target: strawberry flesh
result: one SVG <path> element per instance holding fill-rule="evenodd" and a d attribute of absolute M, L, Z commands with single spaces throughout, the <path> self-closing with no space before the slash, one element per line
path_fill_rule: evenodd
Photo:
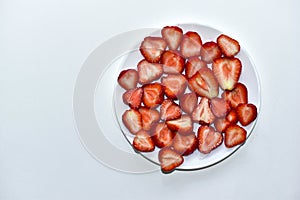
<path fill-rule="evenodd" d="M 186 32 L 183 36 L 183 38 L 180 45 L 180 51 L 183 56 L 183 57 L 187 58 L 195 56 L 200 56 L 201 44 L 202 46 L 202 40 L 200 36 L 197 32 L 189 31 L 190 32 Z"/>
<path fill-rule="evenodd" d="M 169 129 L 165 123 L 158 123 L 156 126 L 152 137 L 154 142 L 157 147 L 162 148 L 168 146 L 170 146 L 172 143 L 173 139 L 175 135 L 175 133 Z"/>
<path fill-rule="evenodd" d="M 172 145 L 175 151 L 181 155 L 186 156 L 190 155 L 191 154 L 197 149 L 198 143 L 197 139 L 194 133 L 193 132 L 190 134 L 186 135 L 176 134 L 176 135 L 173 140 L 173 144 Z"/>
<path fill-rule="evenodd" d="M 222 34 L 217 38 L 217 43 L 220 48 L 221 52 L 227 57 L 232 57 L 239 53 L 240 49 L 240 45 L 239 45 L 238 41 L 237 41 L 230 37 L 226 35 Z"/>
<path fill-rule="evenodd" d="M 229 125 L 225 131 L 225 146 L 229 148 L 236 146 L 245 142 L 246 140 L 247 133 L 245 129 L 237 125 Z"/>
<path fill-rule="evenodd" d="M 210 41 L 212 42 L 207 42 L 203 44 L 201 49 L 200 56 L 201 54 L 201 59 L 207 63 L 212 63 L 216 58 L 220 58 L 222 55 L 222 53 L 217 44 L 217 43 Z"/>
<path fill-rule="evenodd" d="M 167 44 L 164 40 L 163 38 L 157 37 L 153 37 L 149 36 L 149 37 L 144 38 L 143 42 L 141 43 L 140 50 L 141 53 L 148 62 L 154 63 L 158 63 L 160 60 L 162 54 L 165 50 L 167 46 Z"/>
<path fill-rule="evenodd" d="M 141 88 L 137 88 L 129 90 L 124 93 L 123 93 L 122 97 L 123 101 L 125 104 L 130 106 L 130 108 L 134 109 L 138 109 L 141 105 L 143 93 L 143 89 Z"/>
<path fill-rule="evenodd" d="M 195 75 L 197 71 L 198 71 L 202 68 L 207 67 L 207 66 L 206 62 L 205 62 L 201 60 L 197 57 L 192 57 L 188 59 L 185 65 L 185 75 L 187 79 L 188 77 L 188 79 Z"/>
<path fill-rule="evenodd" d="M 248 103 L 248 93 L 247 88 L 244 84 L 240 83 L 237 83 L 234 89 L 230 91 L 224 91 L 222 95 L 222 99 L 223 98 L 230 103 L 230 105 L 232 108 L 236 108 L 239 104 L 244 103 Z"/>
<path fill-rule="evenodd" d="M 160 108 L 160 118 L 163 120 L 170 120 L 177 119 L 181 117 L 181 110 L 179 106 L 171 100 L 169 99 L 165 99 L 167 100 L 164 100 Z"/>
<path fill-rule="evenodd" d="M 174 51 L 166 51 L 162 54 L 161 61 L 162 66 L 163 64 L 163 69 L 164 73 L 171 74 L 176 74 L 181 73 L 183 72 L 185 63 L 185 59 L 179 55 L 180 54 Z"/>
<path fill-rule="evenodd" d="M 214 98 L 212 99 L 211 100 L 211 109 L 216 118 L 220 118 L 225 117 L 230 110 L 231 109 L 229 103 L 225 100 L 221 98 Z"/>
<path fill-rule="evenodd" d="M 135 150 L 142 152 L 152 152 L 155 148 L 154 142 L 153 141 L 149 134 L 146 131 L 142 130 L 135 135 L 133 142 L 133 146 Z"/>
<path fill-rule="evenodd" d="M 183 156 L 179 154 L 170 148 L 166 147 L 168 148 L 164 148 L 159 151 L 159 155 L 158 156 L 161 167 L 162 172 L 167 173 L 169 173 L 176 169 L 179 166 L 184 162 L 184 160 Z"/>
<path fill-rule="evenodd" d="M 166 42 L 169 49 L 173 50 L 177 50 L 179 46 L 183 36 L 183 32 L 182 29 L 176 26 L 166 26 L 161 30 L 161 34 L 163 38 Z"/>
<path fill-rule="evenodd" d="M 170 74 L 167 76 L 162 78 L 161 80 L 162 84 L 164 87 L 164 91 L 167 97 L 171 99 L 178 99 L 178 97 L 182 95 L 185 91 L 187 86 L 187 82 L 185 77 L 183 75 L 179 74 L 175 75 L 176 74 Z"/>
<path fill-rule="evenodd" d="M 178 131 L 176 132 L 180 133 L 184 135 L 187 135 L 191 133 L 193 129 L 193 125 L 191 117 L 188 115 L 182 115 L 181 118 L 180 118 L 173 120 L 166 121 L 166 123 L 169 129 L 173 131 Z"/>
<path fill-rule="evenodd" d="M 118 82 L 120 86 L 126 90 L 128 90 L 136 88 L 138 81 L 138 74 L 136 70 L 132 69 L 129 69 L 121 71 L 118 77 Z"/>
<path fill-rule="evenodd" d="M 250 103 L 248 104 L 239 104 L 236 109 L 237 115 L 238 115 L 238 119 L 243 126 L 247 126 L 248 125 L 256 119 L 257 115 L 257 109 L 255 105 Z"/>
<path fill-rule="evenodd" d="M 163 68 L 161 64 L 153 63 L 151 63 L 146 60 L 143 60 L 139 62 L 137 66 L 138 70 L 138 74 L 139 80 L 138 78 L 139 83 L 143 84 L 150 83 L 155 80 L 159 79 L 163 73 Z"/>
<path fill-rule="evenodd" d="M 211 152 L 211 151 L 215 149 L 222 144 L 223 138 L 222 134 L 218 132 L 216 132 L 214 128 L 206 125 L 204 126 L 199 127 L 197 136 L 199 145 L 198 146 L 199 151 L 202 153 L 207 154 Z"/>
<path fill-rule="evenodd" d="M 160 119 L 160 115 L 158 111 L 153 109 L 150 109 L 145 107 L 141 107 L 140 109 L 139 107 L 139 111 L 142 117 L 143 130 L 149 131 Z"/>
<path fill-rule="evenodd" d="M 159 105 L 163 102 L 164 98 L 163 86 L 161 84 L 157 83 L 150 83 L 152 84 L 147 84 L 143 85 L 143 97 L 142 99 L 145 106 L 149 108 L 153 108 L 158 106 Z"/>
<path fill-rule="evenodd" d="M 137 110 L 131 109 L 129 110 L 127 110 L 123 113 L 122 118 L 123 123 L 128 130 L 133 134 L 135 134 L 141 130 L 142 128 L 142 116 Z"/>
<path fill-rule="evenodd" d="M 196 94 L 194 93 L 187 93 L 183 95 L 180 99 L 180 106 L 183 111 L 190 114 L 191 113 L 192 113 L 194 109 L 197 105 L 198 101 L 198 98 Z"/>
<path fill-rule="evenodd" d="M 208 98 L 202 97 L 199 104 L 196 107 L 192 113 L 192 117 L 193 121 L 197 122 L 204 125 L 209 124 L 211 124 L 215 119 L 215 117 L 211 110 L 210 105 L 210 101 Z"/>

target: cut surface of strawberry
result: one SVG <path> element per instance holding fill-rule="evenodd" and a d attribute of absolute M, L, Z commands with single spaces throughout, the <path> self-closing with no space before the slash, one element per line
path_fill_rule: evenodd
<path fill-rule="evenodd" d="M 193 112 L 194 108 L 196 107 L 198 102 L 198 98 L 196 94 L 194 93 L 187 93 L 183 95 L 180 99 L 180 106 L 183 111 L 189 114 Z"/>
<path fill-rule="evenodd" d="M 183 36 L 183 32 L 181 28 L 177 26 L 166 26 L 161 30 L 161 34 L 163 38 L 166 42 L 169 49 L 173 50 L 177 50 L 181 42 Z"/>
<path fill-rule="evenodd" d="M 156 146 L 160 148 L 165 148 L 163 147 L 170 146 L 172 143 L 173 139 L 175 135 L 175 133 L 169 129 L 165 123 L 158 123 L 156 126 L 152 135 L 153 140 Z"/>
<path fill-rule="evenodd" d="M 188 115 L 182 115 L 180 118 L 173 120 L 166 121 L 166 123 L 169 129 L 173 131 L 178 131 L 176 132 L 180 133 L 184 135 L 187 135 L 191 133 L 193 129 L 193 125 L 191 117 Z"/>
<path fill-rule="evenodd" d="M 185 92 L 187 85 L 187 81 L 185 77 L 183 75 L 179 74 L 170 74 L 167 76 L 162 78 L 161 80 L 162 84 L 164 87 L 164 91 L 167 97 L 172 99 L 176 99 Z"/>
<path fill-rule="evenodd" d="M 207 63 L 212 63 L 216 58 L 220 58 L 222 55 L 222 53 L 217 44 L 216 42 L 211 41 L 203 44 L 201 49 L 200 56 L 201 54 L 201 59 Z"/>
<path fill-rule="evenodd" d="M 256 119 L 257 115 L 257 109 L 255 105 L 250 103 L 248 104 L 239 104 L 236 109 L 237 115 L 238 115 L 238 119 L 243 126 L 247 126 L 248 125 Z"/>
<path fill-rule="evenodd" d="M 137 66 L 138 70 L 138 79 L 139 83 L 143 84 L 150 83 L 155 80 L 159 79 L 163 73 L 163 68 L 161 64 L 155 63 L 151 63 L 145 60 L 143 60 L 139 62 Z"/>
<path fill-rule="evenodd" d="M 244 103 L 248 103 L 248 93 L 247 88 L 244 84 L 240 83 L 237 83 L 234 89 L 230 91 L 224 91 L 222 95 L 222 99 L 223 98 L 230 103 L 230 105 L 232 108 L 236 108 L 239 104 Z"/>
<path fill-rule="evenodd" d="M 245 142 L 246 140 L 247 133 L 245 129 L 237 125 L 229 125 L 225 131 L 225 146 L 229 148 L 236 146 Z"/>
<path fill-rule="evenodd" d="M 188 79 L 195 75 L 197 71 L 198 71 L 202 68 L 207 67 L 207 66 L 206 62 L 203 61 L 198 58 L 200 57 L 192 57 L 188 59 L 185 65 L 185 75 L 187 79 L 188 77 Z"/>
<path fill-rule="evenodd" d="M 162 54 L 165 50 L 167 46 L 167 44 L 163 38 L 159 37 L 153 37 L 149 36 L 145 38 L 144 38 L 143 42 L 142 42 L 140 47 L 140 51 L 143 56 L 148 62 L 155 63 L 159 62 Z"/>
<path fill-rule="evenodd" d="M 164 99 L 164 94 L 163 87 L 161 84 L 157 83 L 149 83 L 151 84 L 147 84 L 143 85 L 143 95 L 142 99 L 145 106 L 149 108 L 153 108 L 156 107 L 162 103 Z"/>
<path fill-rule="evenodd" d="M 155 147 L 154 143 L 152 139 L 148 133 L 146 131 L 142 130 L 135 135 L 133 142 L 133 146 L 135 150 L 142 152 L 150 152 L 154 151 Z"/>
<path fill-rule="evenodd" d="M 195 56 L 200 56 L 200 52 L 202 44 L 202 40 L 200 36 L 197 32 L 189 31 L 190 32 L 186 32 L 183 36 L 183 38 L 180 45 L 180 51 L 182 55 L 186 58 L 187 58 Z"/>
<path fill-rule="evenodd" d="M 197 136 L 199 145 L 198 146 L 199 151 L 202 153 L 207 154 L 211 152 L 211 151 L 215 149 L 222 144 L 223 138 L 222 134 L 218 132 L 216 132 L 214 128 L 206 125 L 207 126 L 203 126 L 199 127 Z"/>
<path fill-rule="evenodd" d="M 220 48 L 221 52 L 227 57 L 232 57 L 239 53 L 240 49 L 240 45 L 239 45 L 238 41 L 237 41 L 230 37 L 226 35 L 222 34 L 217 38 L 217 43 Z"/>
<path fill-rule="evenodd" d="M 173 144 L 172 145 L 175 151 L 181 155 L 186 156 L 190 155 L 191 154 L 197 149 L 198 143 L 197 139 L 194 133 L 193 132 L 190 134 L 186 135 L 176 134 L 176 135 L 173 140 Z"/>
<path fill-rule="evenodd" d="M 224 133 L 227 127 L 230 125 L 236 124 L 238 121 L 238 117 L 236 111 L 233 109 L 231 109 L 229 113 L 228 113 L 226 117 L 222 118 L 219 118 L 214 121 L 214 125 L 217 131 L 221 133 Z"/>
<path fill-rule="evenodd" d="M 135 134 L 141 130 L 142 130 L 142 116 L 137 110 L 131 109 L 129 110 L 127 110 L 123 113 L 122 118 L 123 123 L 128 130 L 133 134 Z"/>
<path fill-rule="evenodd" d="M 202 97 L 199 104 L 196 107 L 192 113 L 192 117 L 193 121 L 197 122 L 204 125 L 209 124 L 211 124 L 215 119 L 215 117 L 211 110 L 210 105 L 210 101 L 208 98 L 204 97 Z"/>
<path fill-rule="evenodd" d="M 185 64 L 185 60 L 178 52 L 172 51 L 168 50 L 170 51 L 165 51 L 162 55 L 161 59 L 161 63 L 163 66 L 163 72 L 169 74 L 179 74 L 183 72 Z"/>
<path fill-rule="evenodd" d="M 141 88 L 134 88 L 136 89 L 131 89 L 126 91 L 122 96 L 123 101 L 125 104 L 130 106 L 130 108 L 134 109 L 138 109 L 141 105 L 143 93 L 143 89 Z"/>
<path fill-rule="evenodd" d="M 167 173 L 169 173 L 176 169 L 179 166 L 184 162 L 184 160 L 183 156 L 179 154 L 170 148 L 166 147 L 168 148 L 164 148 L 159 151 L 159 155 L 158 156 L 161 167 L 162 172 Z"/>
<path fill-rule="evenodd" d="M 225 117 L 227 115 L 231 108 L 230 109 L 230 104 L 225 100 L 222 98 L 215 98 L 211 99 L 211 109 L 213 113 L 216 116 L 214 117 L 220 118 Z"/>
<path fill-rule="evenodd" d="M 181 110 L 179 106 L 171 100 L 169 99 L 167 99 L 163 101 L 160 108 L 160 118 L 163 120 L 170 120 L 177 119 L 181 117 Z"/>
<path fill-rule="evenodd" d="M 160 119 L 160 115 L 158 111 L 154 109 L 150 109 L 145 107 L 140 107 L 138 111 L 139 111 L 142 117 L 142 120 L 143 130 L 149 131 Z"/>
<path fill-rule="evenodd" d="M 132 69 L 129 69 L 121 71 L 118 77 L 118 82 L 120 86 L 126 90 L 128 90 L 136 88 L 138 81 L 138 74 L 136 70 Z"/>

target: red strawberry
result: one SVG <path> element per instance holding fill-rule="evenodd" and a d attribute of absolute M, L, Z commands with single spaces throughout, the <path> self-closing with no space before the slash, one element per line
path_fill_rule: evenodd
<path fill-rule="evenodd" d="M 195 56 L 200 56 L 200 53 L 202 42 L 200 35 L 196 32 L 189 31 L 183 35 L 183 38 L 180 45 L 180 51 L 182 55 L 186 58 L 192 57 Z"/>
<path fill-rule="evenodd" d="M 174 120 L 170 120 L 166 122 L 167 125 L 170 130 L 177 131 L 182 134 L 186 135 L 191 133 L 193 129 L 193 125 L 191 117 L 188 115 L 182 115 L 181 118 L 176 119 Z"/>
<path fill-rule="evenodd" d="M 152 152 L 155 148 L 154 142 L 153 141 L 149 134 L 146 131 L 142 130 L 135 135 L 133 142 L 133 146 L 135 150 L 142 152 Z"/>
<path fill-rule="evenodd" d="M 183 163 L 184 159 L 182 156 L 170 148 L 164 148 L 159 151 L 159 156 L 158 154 L 160 165 L 161 163 L 161 168 L 162 172 L 167 173 L 168 173 L 172 172 L 175 168 L 179 166 Z"/>
<path fill-rule="evenodd" d="M 236 55 L 240 50 L 240 46 L 238 42 L 239 41 L 237 41 L 226 35 L 222 34 L 217 38 L 217 43 L 220 48 L 220 49 L 225 56 L 228 57 L 232 57 Z"/>
<path fill-rule="evenodd" d="M 231 104 L 229 105 L 233 108 L 235 108 L 241 103 L 248 103 L 248 93 L 247 89 L 245 85 L 241 83 L 237 83 L 234 89 L 230 91 L 224 91 L 222 95 L 223 98 Z"/>
<path fill-rule="evenodd" d="M 161 81 L 163 85 L 165 90 L 164 91 L 167 97 L 173 99 L 178 99 L 178 97 L 184 93 L 187 86 L 187 82 L 185 77 L 184 76 L 180 74 L 174 75 L 175 74 L 171 74 L 167 76 L 162 78 Z"/>
<path fill-rule="evenodd" d="M 221 98 L 215 98 L 211 99 L 211 109 L 214 115 L 218 118 L 220 118 L 225 117 L 230 110 L 231 109 L 229 103 L 223 99 Z"/>
<path fill-rule="evenodd" d="M 160 120 L 160 115 L 158 111 L 153 109 L 150 109 L 145 107 L 141 107 L 140 109 L 139 107 L 139 111 L 142 116 L 142 120 L 143 128 L 144 130 L 148 131 L 152 128 L 154 124 Z"/>
<path fill-rule="evenodd" d="M 190 89 L 196 93 L 197 95 L 209 98 L 213 98 L 218 96 L 219 90 L 218 82 L 217 81 L 212 71 L 208 68 L 201 68 L 193 77 L 188 80 L 189 85 Z"/>
<path fill-rule="evenodd" d="M 227 116 L 223 118 L 219 118 L 214 121 L 214 125 L 217 131 L 222 133 L 225 132 L 226 128 L 230 125 L 236 124 L 238 120 L 236 111 L 233 108 L 227 115 Z"/>
<path fill-rule="evenodd" d="M 220 86 L 223 90 L 232 90 L 235 86 L 239 79 L 242 69 L 242 65 L 241 61 L 237 58 L 217 58 L 219 59 L 215 59 L 212 65 L 212 69 L 214 74 L 218 81 Z"/>
<path fill-rule="evenodd" d="M 172 142 L 175 135 L 175 133 L 169 129 L 165 123 L 158 123 L 157 126 L 156 126 L 152 137 L 154 142 L 157 147 L 162 148 L 168 146 L 170 146 Z"/>
<path fill-rule="evenodd" d="M 207 67 L 207 64 L 203 61 L 201 60 L 197 57 L 192 57 L 188 59 L 185 65 L 185 75 L 187 79 L 188 77 L 188 79 L 195 75 L 197 71 L 198 71 L 202 68 Z"/>
<path fill-rule="evenodd" d="M 136 70 L 132 69 L 129 69 L 121 71 L 118 77 L 118 82 L 120 86 L 126 90 L 132 89 L 136 88 L 138 80 L 138 74 Z"/>
<path fill-rule="evenodd" d="M 151 63 L 145 60 L 143 60 L 139 62 L 137 66 L 138 70 L 139 83 L 143 84 L 150 83 L 155 80 L 159 79 L 163 73 L 163 68 L 161 64 L 153 63 Z"/>
<path fill-rule="evenodd" d="M 257 109 L 255 105 L 253 104 L 239 104 L 236 109 L 238 117 L 238 119 L 243 126 L 247 126 L 248 125 L 256 119 L 257 115 Z"/>
<path fill-rule="evenodd" d="M 162 54 L 161 61 L 162 66 L 163 64 L 163 69 L 164 73 L 172 74 L 176 74 L 181 73 L 183 72 L 185 63 L 185 59 L 179 55 L 180 54 L 174 51 L 166 51 Z"/>
<path fill-rule="evenodd" d="M 136 110 L 130 109 L 131 110 L 127 110 L 123 113 L 122 118 L 123 123 L 126 127 L 132 134 L 136 134 L 138 132 L 142 129 L 142 117 L 140 113 Z"/>
<path fill-rule="evenodd" d="M 211 152 L 211 151 L 215 149 L 222 144 L 223 138 L 222 134 L 218 132 L 216 132 L 214 128 L 206 125 L 204 126 L 200 126 L 198 130 L 198 134 L 197 136 L 199 145 L 198 146 L 199 151 L 202 153 L 207 154 Z"/>
<path fill-rule="evenodd" d="M 132 89 L 125 92 L 122 97 L 123 98 L 123 102 L 128 105 L 130 106 L 130 108 L 134 109 L 138 109 L 141 105 L 143 93 L 143 89 L 141 88 L 134 88 L 136 89 Z"/>
<path fill-rule="evenodd" d="M 210 105 L 210 100 L 208 98 L 202 97 L 199 104 L 196 107 L 192 113 L 192 117 L 193 121 L 199 122 L 201 124 L 211 124 L 215 119 L 215 117 L 211 110 Z"/>
<path fill-rule="evenodd" d="M 195 93 L 187 93 L 183 95 L 180 99 L 180 106 L 183 111 L 190 114 L 191 113 L 192 113 L 194 109 L 197 105 L 198 101 L 198 99 Z"/>
<path fill-rule="evenodd" d="M 141 43 L 140 50 L 141 53 L 148 62 L 155 63 L 159 62 L 162 54 L 166 48 L 167 44 L 164 40 L 163 38 L 157 37 L 153 37 L 149 36 L 149 37 L 144 38 L 143 42 Z"/>
<path fill-rule="evenodd" d="M 161 84 L 157 83 L 150 83 L 152 84 L 147 84 L 143 86 L 143 102 L 146 107 L 151 108 L 157 107 L 159 105 L 163 102 L 164 98 L 163 86 Z"/>
<path fill-rule="evenodd" d="M 232 124 L 236 124 L 238 121 L 238 117 L 237 112 L 233 109 L 231 110 L 229 110 L 231 111 L 227 114 L 226 119 L 227 120 Z"/>
<path fill-rule="evenodd" d="M 165 26 L 161 31 L 161 33 L 163 38 L 166 42 L 169 48 L 169 49 L 173 50 L 177 50 L 179 46 L 183 36 L 183 32 L 182 29 L 176 26 Z"/>
<path fill-rule="evenodd" d="M 177 119 L 181 117 L 181 110 L 179 106 L 171 100 L 170 99 L 165 99 L 161 105 L 160 110 L 160 116 L 162 120 L 168 120 Z"/>
<path fill-rule="evenodd" d="M 184 156 L 187 156 L 191 154 L 196 150 L 198 143 L 198 142 L 194 133 L 193 132 L 190 134 L 186 135 L 176 134 L 176 135 L 173 140 L 173 144 L 172 145 L 175 151 Z"/>
<path fill-rule="evenodd" d="M 203 44 L 201 49 L 200 56 L 201 54 L 201 59 L 207 63 L 212 63 L 214 59 L 219 58 L 222 56 L 222 52 L 221 51 L 216 43 L 211 41 L 212 42 L 207 42 Z"/>
<path fill-rule="evenodd" d="M 241 127 L 237 125 L 230 125 L 225 131 L 225 146 L 229 148 L 233 147 L 240 144 L 244 143 L 246 140 L 247 133 L 246 130 Z"/>

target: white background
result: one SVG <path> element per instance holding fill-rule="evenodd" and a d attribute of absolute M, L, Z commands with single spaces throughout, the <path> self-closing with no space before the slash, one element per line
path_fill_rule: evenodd
<path fill-rule="evenodd" d="M 298 0 L 275 1 L 232 1 L 160 1 L 156 0 L 148 1 L 131 0 L 127 1 L 55 0 L 0 0 L 0 200 L 37 199 L 41 200 L 68 199 L 205 199 L 300 199 L 300 152 L 299 145 L 300 139 L 299 120 L 300 60 L 299 51 L 300 41 L 299 12 L 300 4 Z M 159 172 L 137 175 L 118 172 L 102 165 L 91 157 L 82 146 L 75 129 L 72 111 L 72 97 L 76 78 L 84 61 L 92 51 L 104 41 L 122 32 L 145 27 L 159 27 L 177 23 L 197 23 L 210 25 L 238 39 L 247 49 L 254 61 L 260 76 L 262 93 L 262 108 L 256 128 L 249 141 L 234 155 L 220 164 L 205 170 L 189 172 L 177 172 L 165 176 Z"/>

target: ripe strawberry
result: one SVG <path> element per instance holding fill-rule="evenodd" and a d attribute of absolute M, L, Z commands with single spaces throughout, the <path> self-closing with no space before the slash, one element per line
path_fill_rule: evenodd
<path fill-rule="evenodd" d="M 212 65 L 212 69 L 214 74 L 218 81 L 220 86 L 223 90 L 232 90 L 235 86 L 239 79 L 242 69 L 242 65 L 241 61 L 237 58 L 217 58 L 219 59 L 215 59 Z"/>
<path fill-rule="evenodd" d="M 143 93 L 143 89 L 141 88 L 134 88 L 136 89 L 131 89 L 126 91 L 122 96 L 123 101 L 125 104 L 130 106 L 130 108 L 134 109 L 138 109 L 141 105 Z"/>
<path fill-rule="evenodd" d="M 144 38 L 143 42 L 141 43 L 140 50 L 141 53 L 148 62 L 155 63 L 159 62 L 162 54 L 166 48 L 167 47 L 167 43 L 165 42 L 163 38 L 157 37 L 153 37 L 149 36 L 149 37 Z"/>
<path fill-rule="evenodd" d="M 163 68 L 161 64 L 153 63 L 151 63 L 145 60 L 143 60 L 139 62 L 137 66 L 138 70 L 138 74 L 139 80 L 138 78 L 139 83 L 143 84 L 150 83 L 155 80 L 159 79 L 163 73 Z"/>
<path fill-rule="evenodd" d="M 198 134 L 197 136 L 199 145 L 198 146 L 199 151 L 202 153 L 207 154 L 222 144 L 223 138 L 222 134 L 218 132 L 216 132 L 214 128 L 210 126 L 204 125 L 206 126 L 200 126 L 198 130 Z"/>
<path fill-rule="evenodd" d="M 170 146 L 172 143 L 173 139 L 175 135 L 175 133 L 169 129 L 165 123 L 158 123 L 155 128 L 152 138 L 154 142 L 157 147 L 162 148 L 168 146 Z"/>
<path fill-rule="evenodd" d="M 163 86 L 161 84 L 157 83 L 150 83 L 152 84 L 147 84 L 143 86 L 143 97 L 142 99 L 145 106 L 149 108 L 153 108 L 158 106 L 159 105 L 163 102 L 164 98 Z"/>
<path fill-rule="evenodd" d="M 231 109 L 229 103 L 222 98 L 215 98 L 211 99 L 211 109 L 213 113 L 216 116 L 214 117 L 220 118 L 225 117 L 230 110 Z"/>
<path fill-rule="evenodd" d="M 178 52 L 172 51 L 168 50 L 170 51 L 166 51 L 162 54 L 161 61 L 162 66 L 163 64 L 163 69 L 164 73 L 171 74 L 175 74 L 182 73 L 184 69 L 185 61 L 185 59 L 184 58 L 180 56 Z"/>
<path fill-rule="evenodd" d="M 168 148 L 164 148 L 159 151 L 159 156 L 158 154 L 159 160 L 161 167 L 162 172 L 167 173 L 168 173 L 172 172 L 175 168 L 179 166 L 184 162 L 184 158 L 179 154 L 170 148 L 166 147 Z"/>
<path fill-rule="evenodd" d="M 131 110 L 127 110 L 123 113 L 122 118 L 123 123 L 128 130 L 133 134 L 135 134 L 141 130 L 142 128 L 142 117 L 140 113 L 136 110 L 130 109 Z"/>
<path fill-rule="evenodd" d="M 176 131 L 184 135 L 190 134 L 191 133 L 193 129 L 193 125 L 191 117 L 188 115 L 182 115 L 181 118 L 180 118 L 173 120 L 166 121 L 166 123 L 169 129 L 175 131 Z"/>
<path fill-rule="evenodd" d="M 201 68 L 195 75 L 188 80 L 189 85 L 190 89 L 196 93 L 198 95 L 203 97 L 212 98 L 217 97 L 219 92 L 219 88 L 218 83 L 212 71 L 208 68 Z"/>
<path fill-rule="evenodd" d="M 223 118 L 219 118 L 214 121 L 214 125 L 217 131 L 221 133 L 225 132 L 226 128 L 230 125 L 236 124 L 238 120 L 237 114 L 235 110 L 233 108 L 227 115 L 227 116 Z"/>
<path fill-rule="evenodd" d="M 230 125 L 225 131 L 225 146 L 229 148 L 233 147 L 240 144 L 244 143 L 246 140 L 247 133 L 245 129 L 237 125 Z"/>
<path fill-rule="evenodd" d="M 201 54 L 201 59 L 207 63 L 212 63 L 216 58 L 220 58 L 222 56 L 222 52 L 221 51 L 216 43 L 211 41 L 212 42 L 207 42 L 203 44 L 201 49 L 200 56 Z"/>
<path fill-rule="evenodd" d="M 175 74 L 171 74 L 167 76 L 162 78 L 161 80 L 162 84 L 163 85 L 165 90 L 164 91 L 167 97 L 173 99 L 178 99 L 178 97 L 184 93 L 187 86 L 187 82 L 185 77 L 184 76 L 180 74 L 174 75 Z"/>
<path fill-rule="evenodd" d="M 188 77 L 188 79 L 195 75 L 197 71 L 198 71 L 202 68 L 207 67 L 207 66 L 206 62 L 205 62 L 201 60 L 197 57 L 192 57 L 188 59 L 185 65 L 185 75 L 187 79 Z"/>
<path fill-rule="evenodd" d="M 129 69 L 121 71 L 118 77 L 118 82 L 120 86 L 126 90 L 128 90 L 136 88 L 138 80 L 138 74 L 136 70 L 132 69 Z"/>
<path fill-rule="evenodd" d="M 181 117 L 181 110 L 179 106 L 171 100 L 169 99 L 167 99 L 163 101 L 160 108 L 160 118 L 163 120 L 170 120 L 177 119 Z"/>
<path fill-rule="evenodd" d="M 232 57 L 236 55 L 240 50 L 240 46 L 238 42 L 239 41 L 237 41 L 226 35 L 222 34 L 217 38 L 217 43 L 220 48 L 220 49 L 225 56 L 228 57 Z"/>
<path fill-rule="evenodd" d="M 183 36 L 183 32 L 182 29 L 176 26 L 165 26 L 161 31 L 161 33 L 163 38 L 166 42 L 169 48 L 169 49 L 173 50 L 177 50 L 179 46 Z"/>
<path fill-rule="evenodd" d="M 146 131 L 142 130 L 135 135 L 133 142 L 133 146 L 135 150 L 142 152 L 152 152 L 155 148 L 154 142 L 153 141 L 149 134 Z"/>
<path fill-rule="evenodd" d="M 183 111 L 189 114 L 193 112 L 194 108 L 197 106 L 198 100 L 198 99 L 195 93 L 187 93 L 183 95 L 180 99 L 180 106 Z"/>
<path fill-rule="evenodd" d="M 238 119 L 243 126 L 247 126 L 248 125 L 256 119 L 257 115 L 257 109 L 255 105 L 253 104 L 239 104 L 236 109 L 238 117 Z"/>
<path fill-rule="evenodd" d="M 236 124 L 238 121 L 238 117 L 237 112 L 233 109 L 231 110 L 229 110 L 231 111 L 227 114 L 226 119 L 227 120 L 232 124 Z"/>
<path fill-rule="evenodd" d="M 198 145 L 198 142 L 196 138 L 195 133 L 191 132 L 193 133 L 186 135 L 176 134 L 176 135 L 173 140 L 173 144 L 172 145 L 175 151 L 181 155 L 186 156 L 187 156 L 193 153 L 196 149 Z"/>
<path fill-rule="evenodd" d="M 150 109 L 145 107 L 141 107 L 140 109 L 139 107 L 139 111 L 142 117 L 143 130 L 149 131 L 153 126 L 154 125 L 160 120 L 160 115 L 158 111 L 153 109 Z"/>
<path fill-rule="evenodd" d="M 248 103 L 248 93 L 247 89 L 245 85 L 241 83 L 237 83 L 234 89 L 230 91 L 224 91 L 222 95 L 223 98 L 231 104 L 229 105 L 233 108 L 235 108 L 241 103 Z"/>
<path fill-rule="evenodd" d="M 183 38 L 180 45 L 180 51 L 183 56 L 183 57 L 187 58 L 195 56 L 200 56 L 200 53 L 202 42 L 200 35 L 196 32 L 188 31 L 190 32 L 186 32 L 183 36 Z"/>
<path fill-rule="evenodd" d="M 193 121 L 197 122 L 201 124 L 211 124 L 215 119 L 215 117 L 211 110 L 210 105 L 210 101 L 208 98 L 202 97 L 199 104 L 196 107 L 192 113 L 192 117 Z"/>

